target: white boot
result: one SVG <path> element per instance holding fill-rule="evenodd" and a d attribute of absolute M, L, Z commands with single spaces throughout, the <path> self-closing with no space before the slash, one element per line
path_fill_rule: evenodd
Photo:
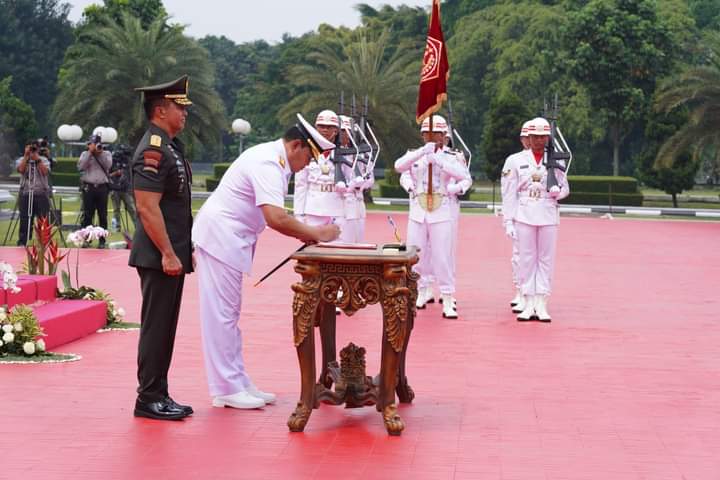
<path fill-rule="evenodd" d="M 424 309 L 426 308 L 426 304 L 428 299 L 426 294 L 427 290 L 426 288 L 418 288 L 418 293 L 416 301 L 416 308 L 419 309 Z"/>
<path fill-rule="evenodd" d="M 520 289 L 516 290 L 516 294 L 512 300 L 510 302 L 511 307 L 514 307 L 520 303 L 522 299 L 522 295 Z M 522 309 L 518 310 L 522 312 Z"/>
<path fill-rule="evenodd" d="M 239 409 L 253 409 L 265 407 L 265 401 L 252 395 L 246 391 L 242 391 L 231 395 L 215 396 L 212 401 L 212 405 L 215 407 L 229 407 Z"/>
<path fill-rule="evenodd" d="M 426 303 L 433 303 L 435 302 L 433 290 L 432 286 L 429 286 L 425 288 L 426 292 Z"/>
<path fill-rule="evenodd" d="M 535 313 L 534 302 L 534 297 L 527 295 L 523 297 L 523 299 L 525 308 L 522 311 L 517 317 L 517 321 L 529 321 Z"/>
<path fill-rule="evenodd" d="M 274 404 L 277 398 L 275 394 L 261 391 L 253 384 L 250 384 L 246 389 L 247 393 L 248 393 L 254 397 L 258 398 L 264 401 L 265 404 Z"/>
<path fill-rule="evenodd" d="M 444 318 L 454 319 L 458 318 L 455 306 L 455 302 L 450 294 L 444 294 L 440 297 L 442 298 L 443 312 L 442 314 Z"/>
<path fill-rule="evenodd" d="M 516 296 L 513 300 L 514 302 L 516 299 L 516 303 L 514 305 L 511 301 L 512 308 L 511 306 L 511 311 L 514 313 L 521 313 L 525 308 L 526 300 L 525 302 L 525 297 L 522 295 L 520 290 L 518 290 Z"/>
<path fill-rule="evenodd" d="M 547 295 L 537 295 L 535 298 L 535 310 L 539 321 L 544 322 L 551 322 L 551 317 L 547 310 Z"/>

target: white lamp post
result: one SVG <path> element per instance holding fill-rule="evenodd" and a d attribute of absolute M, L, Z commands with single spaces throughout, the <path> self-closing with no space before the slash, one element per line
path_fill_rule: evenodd
<path fill-rule="evenodd" d="M 79 141 L 82 137 L 83 132 L 81 127 L 77 125 L 72 125 L 64 124 L 57 128 L 57 135 L 59 139 L 63 142 L 63 157 L 65 154 L 65 143 Z"/>
<path fill-rule="evenodd" d="M 242 154 L 243 150 L 243 142 L 244 136 L 248 135 L 251 131 L 251 124 L 247 121 L 243 119 L 235 119 L 232 123 L 232 131 L 237 134 L 238 134 L 240 143 L 239 148 L 239 154 Z"/>

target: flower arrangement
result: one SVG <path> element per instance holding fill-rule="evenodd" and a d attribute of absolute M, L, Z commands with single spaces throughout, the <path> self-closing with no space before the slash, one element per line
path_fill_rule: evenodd
<path fill-rule="evenodd" d="M 48 275 L 55 275 L 58 264 L 67 256 L 69 252 L 62 253 L 59 248 L 56 238 L 58 231 L 58 227 L 50 223 L 47 216 L 42 216 L 37 218 L 34 227 L 34 234 L 31 246 L 26 246 L 27 260 L 27 272 L 31 274 Z"/>
<path fill-rule="evenodd" d="M 8 312 L 5 308 L 0 307 L 0 357 L 11 355 L 21 355 L 30 356 L 45 353 L 45 342 L 40 337 L 44 335 L 42 330 L 31 308 L 24 305 L 16 305 L 13 309 Z"/>
<path fill-rule="evenodd" d="M 18 278 L 11 265 L 3 261 L 0 261 L 0 274 L 2 277 L 2 288 L 5 290 L 9 290 L 13 293 L 17 293 L 22 290 L 17 286 L 17 282 Z"/>
<path fill-rule="evenodd" d="M 106 238 L 109 234 L 109 232 L 101 227 L 90 225 L 67 235 L 67 241 L 75 246 L 77 250 L 75 268 L 75 279 L 77 288 L 80 288 L 79 277 L 79 262 L 80 248 L 89 244 L 93 241 L 102 238 Z M 69 257 L 68 258 L 68 271 L 63 271 L 62 276 L 63 284 L 66 290 L 72 289 L 72 283 L 69 271 L 70 270 Z"/>
<path fill-rule="evenodd" d="M 59 298 L 72 299 L 97 300 L 104 301 L 107 307 L 106 314 L 106 327 L 112 328 L 124 323 L 125 311 L 122 307 L 118 307 L 116 303 L 109 294 L 105 293 L 100 290 L 85 286 L 77 288 L 66 288 L 63 292 L 58 292 Z"/>

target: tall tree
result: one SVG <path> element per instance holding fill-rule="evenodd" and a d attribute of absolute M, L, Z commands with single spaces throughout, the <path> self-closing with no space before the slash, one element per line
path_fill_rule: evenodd
<path fill-rule="evenodd" d="M 103 23 L 108 19 L 113 22 L 122 22 L 122 18 L 123 14 L 128 14 L 139 19 L 144 29 L 148 28 L 150 24 L 159 18 L 167 19 L 168 15 L 161 0 L 103 0 L 103 5 L 92 4 L 83 10 L 83 21 L 81 26 Z"/>
<path fill-rule="evenodd" d="M 495 183 L 500 177 L 502 167 L 506 158 L 510 155 L 522 150 L 522 146 L 519 140 L 520 130 L 524 122 L 528 120 L 531 116 L 528 106 L 515 93 L 507 92 L 494 99 L 486 116 L 485 129 L 483 140 L 483 149 L 486 161 L 484 167 L 488 179 Z"/>
<path fill-rule="evenodd" d="M 0 75 L 0 79 L 9 76 L 13 76 L 12 92 L 32 107 L 41 128 L 46 132 L 51 129 L 48 119 L 49 110 L 57 94 L 56 82 L 59 68 L 66 50 L 73 42 L 72 26 L 68 18 L 70 5 L 59 0 L 0 0 Z"/>
<path fill-rule="evenodd" d="M 8 77 L 0 81 L 0 174 L 5 175 L 9 174 L 12 170 L 14 159 L 22 152 L 26 141 L 32 138 L 38 138 L 38 127 L 33 110 L 30 106 L 14 95 L 11 89 L 12 77 Z"/>
<path fill-rule="evenodd" d="M 168 81 L 187 73 L 190 77 L 190 97 L 194 103 L 183 135 L 193 142 L 197 141 L 206 146 L 218 146 L 221 131 L 227 128 L 221 101 L 214 89 L 214 73 L 206 51 L 192 39 L 184 35 L 182 27 L 176 26 L 167 28 L 165 18 L 157 18 L 146 30 L 139 19 L 124 12 L 121 22 L 95 27 L 86 31 L 87 43 L 73 47 L 75 51 L 69 54 L 59 81 L 61 92 L 54 106 L 55 119 L 62 122 L 79 122 L 89 130 L 98 125 L 110 125 L 116 127 L 122 140 L 135 143 L 144 132 L 145 118 L 135 87 L 155 84 Z"/>
<path fill-rule="evenodd" d="M 315 112 L 336 106 L 342 91 L 348 100 L 354 93 L 360 102 L 367 95 L 369 104 L 369 116 L 382 144 L 386 159 L 394 159 L 406 146 L 418 142 L 417 129 L 413 122 L 418 73 L 420 65 L 420 52 L 399 50 L 390 58 L 385 61 L 385 52 L 390 47 L 388 30 L 376 35 L 360 30 L 355 33 L 353 40 L 344 43 L 327 41 L 318 45 L 317 50 L 308 54 L 307 59 L 315 64 L 293 66 L 290 71 L 297 85 L 308 90 L 297 96 L 280 112 L 281 118 L 289 119 L 296 111 Z"/>
<path fill-rule="evenodd" d="M 656 3 L 652 0 L 591 0 L 581 10 L 570 13 L 568 25 L 564 30 L 564 66 L 569 74 L 584 86 L 589 93 L 593 110 L 604 117 L 608 126 L 607 130 L 613 152 L 613 175 L 619 175 L 621 145 L 635 122 L 642 118 L 647 111 L 657 80 L 669 72 L 677 47 L 663 18 L 658 18 Z"/>
<path fill-rule="evenodd" d="M 720 169 L 720 89 L 720 33 L 707 33 L 703 43 L 708 46 L 703 64 L 689 69 L 677 75 L 671 77 L 661 84 L 655 99 L 655 107 L 660 112 L 669 113 L 679 109 L 688 109 L 687 122 L 673 134 L 667 138 L 658 152 L 655 164 L 659 167 L 669 167 L 686 149 L 691 149 L 696 157 L 710 149 L 714 150 L 716 167 Z"/>

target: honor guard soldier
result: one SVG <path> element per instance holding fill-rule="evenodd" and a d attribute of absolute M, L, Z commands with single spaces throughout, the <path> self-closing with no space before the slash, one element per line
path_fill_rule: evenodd
<path fill-rule="evenodd" d="M 517 235 L 519 258 L 518 278 L 521 286 L 525 309 L 517 316 L 517 321 L 526 321 L 535 318 L 544 322 L 551 322 L 551 317 L 547 310 L 547 299 L 551 293 L 552 279 L 554 268 L 559 217 L 558 201 L 568 196 L 570 192 L 566 174 L 558 169 L 554 171 L 558 184 L 547 190 L 548 172 L 545 159 L 545 148 L 551 133 L 551 127 L 546 119 L 539 117 L 532 120 L 528 127 L 530 149 L 518 154 L 511 160 L 506 178 L 507 193 L 503 196 L 503 211 L 507 213 L 513 221 L 505 225 L 509 235 Z"/>
<path fill-rule="evenodd" d="M 242 336 L 240 328 L 243 277 L 250 273 L 255 249 L 259 236 L 267 225 L 281 233 L 307 242 L 334 241 L 339 234 L 339 226 L 332 224 L 310 226 L 300 222 L 285 212 L 284 203 L 290 175 L 306 167 L 310 160 L 335 147 L 298 114 L 298 123 L 287 131 L 282 139 L 257 145 L 244 151 L 226 172 L 217 188 L 204 204 L 197 216 L 193 231 L 198 261 L 202 342 L 212 406 L 245 409 L 259 408 L 276 400 L 275 394 L 262 392 L 255 386 L 246 370 L 242 353 Z"/>
<path fill-rule="evenodd" d="M 192 407 L 178 404 L 169 396 L 167 378 L 172 356 L 185 275 L 193 271 L 191 235 L 192 220 L 191 203 L 191 168 L 185 157 L 183 143 L 176 137 L 185 127 L 188 107 L 193 104 L 188 97 L 188 77 L 184 76 L 174 81 L 159 85 L 137 88 L 144 95 L 144 108 L 150 125 L 136 148 L 131 165 L 132 182 L 139 221 L 135 233 L 128 264 L 138 269 L 142 293 L 141 325 L 138 350 L 138 395 L 134 411 L 135 416 L 164 420 L 179 420 L 193 413 Z"/>
<path fill-rule="evenodd" d="M 460 161 L 455 153 L 444 150 L 444 139 L 448 129 L 447 123 L 444 118 L 438 115 L 432 115 L 432 127 L 429 118 L 421 125 L 421 133 L 426 144 L 418 150 L 409 151 L 395 162 L 395 168 L 401 175 L 408 171 L 410 181 L 404 180 L 409 189 L 410 205 L 407 238 L 407 243 L 420 248 L 419 261 L 415 268 L 419 275 L 417 307 L 422 309 L 432 296 L 431 282 L 433 274 L 438 283 L 443 303 L 443 318 L 457 318 L 454 299 L 455 287 L 453 248 L 453 215 L 448 187 L 452 182 L 467 180 L 469 176 L 467 167 Z"/>
<path fill-rule="evenodd" d="M 364 197 L 364 192 L 372 188 L 374 184 L 374 175 L 372 171 L 362 174 L 360 170 L 360 159 L 358 159 L 354 169 L 346 164 L 342 165 L 343 176 L 348 180 L 347 184 L 342 182 L 336 185 L 337 192 L 342 192 L 345 207 L 343 228 L 340 240 L 349 243 L 361 243 L 364 239 L 366 212 Z M 346 148 L 352 147 L 349 137 L 352 133 L 353 127 L 351 118 L 341 115 L 340 145 Z M 360 156 L 366 156 L 365 160 L 369 161 L 369 154 L 363 152 Z M 347 161 L 354 162 L 354 156 L 348 156 Z"/>
<path fill-rule="evenodd" d="M 306 167 L 295 174 L 295 183 L 293 201 L 293 210 L 298 219 L 311 226 L 335 223 L 343 230 L 345 209 L 343 193 L 337 191 L 336 185 L 345 186 L 345 179 L 340 166 L 334 162 L 334 150 L 325 150 Z M 336 113 L 330 110 L 323 110 L 316 116 L 315 127 L 326 140 L 334 145 L 339 131 L 339 119 Z"/>
<path fill-rule="evenodd" d="M 511 308 L 514 313 L 519 313 L 523 311 L 525 307 L 521 287 L 521 283 L 518 277 L 519 261 L 518 245 L 516 232 L 513 222 L 513 212 L 507 212 L 503 207 L 503 224 L 505 228 L 506 235 L 511 239 L 512 247 L 511 263 L 513 284 L 516 291 L 515 297 L 510 302 Z M 505 196 L 509 194 L 507 179 L 511 172 L 510 166 L 515 157 L 530 149 L 530 141 L 528 131 L 531 121 L 526 121 L 522 126 L 520 136 L 520 141 L 523 147 L 523 151 L 508 156 L 502 168 L 501 185 L 501 196 L 505 205 Z"/>

